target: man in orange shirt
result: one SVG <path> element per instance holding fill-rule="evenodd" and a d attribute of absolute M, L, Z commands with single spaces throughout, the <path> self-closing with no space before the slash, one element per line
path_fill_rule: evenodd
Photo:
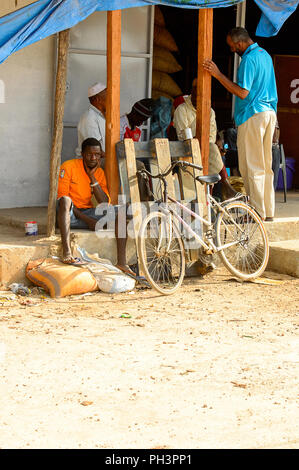
<path fill-rule="evenodd" d="M 92 203 L 92 196 L 94 196 L 98 204 L 104 203 L 109 204 L 110 198 L 107 187 L 105 174 L 100 165 L 100 161 L 103 156 L 101 145 L 97 139 L 91 138 L 83 140 L 82 147 L 82 158 L 78 158 L 66 161 L 61 165 L 58 183 L 57 206 L 57 220 L 61 235 L 63 251 L 63 257 L 62 261 L 68 264 L 76 264 L 76 259 L 72 256 L 70 242 L 70 228 L 95 230 L 97 222 L 107 215 L 98 215 Z M 117 266 L 124 271 L 133 273 L 126 264 L 126 237 L 118 237 L 118 223 L 116 223 L 117 255 Z"/>

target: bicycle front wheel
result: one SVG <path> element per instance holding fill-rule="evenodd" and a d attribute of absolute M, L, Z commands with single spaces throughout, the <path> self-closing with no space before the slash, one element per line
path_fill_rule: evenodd
<path fill-rule="evenodd" d="M 159 212 L 154 212 L 149 214 L 144 220 L 141 226 L 138 239 L 140 260 L 145 276 L 152 287 L 162 294 L 167 295 L 174 293 L 179 288 L 183 281 L 185 273 L 185 256 L 183 243 L 178 230 L 174 223 L 172 216 Z"/>
<path fill-rule="evenodd" d="M 219 213 L 216 222 L 215 230 L 217 247 L 225 245 L 230 245 L 218 252 L 224 264 L 231 273 L 243 280 L 253 279 L 261 275 L 264 271 L 267 265 L 269 256 L 269 246 L 267 234 L 264 225 L 256 212 L 250 207 L 244 203 L 240 202 L 233 202 L 225 206 L 226 213 Z"/>

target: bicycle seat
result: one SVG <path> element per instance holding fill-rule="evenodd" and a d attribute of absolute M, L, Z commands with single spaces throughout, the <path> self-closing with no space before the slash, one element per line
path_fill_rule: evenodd
<path fill-rule="evenodd" d="M 197 175 L 196 180 L 202 183 L 204 183 L 210 185 L 216 183 L 221 180 L 221 178 L 219 174 L 212 174 L 214 175 L 198 176 Z"/>

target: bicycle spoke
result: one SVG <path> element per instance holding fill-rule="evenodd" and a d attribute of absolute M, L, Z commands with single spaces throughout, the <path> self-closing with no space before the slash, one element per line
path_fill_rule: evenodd
<path fill-rule="evenodd" d="M 182 242 L 172 220 L 164 214 L 157 213 L 149 216 L 145 223 L 142 240 L 142 245 L 143 263 L 150 283 L 162 293 L 172 292 L 182 282 L 184 275 L 184 254 Z"/>

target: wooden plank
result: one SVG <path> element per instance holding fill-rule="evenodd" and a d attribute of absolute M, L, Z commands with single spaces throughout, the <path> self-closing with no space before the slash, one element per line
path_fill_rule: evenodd
<path fill-rule="evenodd" d="M 194 182 L 195 188 L 195 192 L 196 196 L 195 198 L 198 204 L 197 208 L 195 208 L 195 212 L 203 216 L 206 207 L 205 200 L 205 193 L 204 186 L 196 180 Z M 195 138 L 190 141 L 185 142 L 185 146 L 190 148 L 185 151 L 192 154 L 192 163 L 197 165 L 202 166 L 202 162 L 200 148 L 198 139 Z M 194 249 L 189 249 L 189 257 L 191 261 L 198 261 L 199 248 Z M 196 177 L 202 175 L 204 171 L 195 169 L 194 170 L 190 169 L 192 171 L 194 171 L 194 176 Z M 203 226 L 201 222 L 201 234 L 203 232 Z M 200 223 L 198 220 L 197 223 Z"/>
<path fill-rule="evenodd" d="M 190 145 L 192 156 L 192 162 L 198 166 L 202 166 L 202 160 L 200 148 L 198 138 L 197 140 L 196 138 L 191 140 Z M 197 180 L 195 184 L 196 188 L 196 196 L 198 203 L 204 204 L 205 200 L 205 195 L 204 186 L 200 183 Z M 201 170 L 194 169 L 194 173 L 195 177 L 203 175 L 203 171 Z"/>
<path fill-rule="evenodd" d="M 108 188 L 110 195 L 112 204 L 118 204 L 119 178 L 118 164 L 116 156 L 116 144 L 119 140 L 120 134 L 120 84 L 121 62 L 121 10 L 107 11 L 107 91 L 106 114 L 106 146 L 105 150 L 106 156 L 105 171 L 107 179 Z"/>
<path fill-rule="evenodd" d="M 153 141 L 145 141 L 143 142 L 135 142 L 134 144 L 135 150 L 135 154 L 137 159 L 141 158 L 148 159 L 156 159 L 155 147 Z M 169 145 L 171 157 L 190 157 L 192 156 L 190 147 L 186 146 L 184 141 L 169 141 Z M 117 150 L 117 154 L 119 158 L 125 158 L 125 150 L 123 142 L 118 142 L 116 146 Z"/>
<path fill-rule="evenodd" d="M 140 260 L 140 256 L 138 248 L 138 237 L 142 221 L 142 207 L 141 207 L 139 190 L 138 181 L 136 174 L 137 170 L 136 165 L 136 158 L 135 154 L 134 143 L 132 139 L 124 139 L 124 144 L 126 159 L 127 173 L 129 185 L 130 196 L 133 219 L 129 224 L 133 224 L 134 238 L 135 240 L 137 257 L 139 269 L 139 274 L 144 275 L 141 268 Z"/>
<path fill-rule="evenodd" d="M 197 99 L 196 136 L 199 141 L 201 151 L 203 166 L 203 170 L 204 174 L 208 174 L 209 143 L 210 123 L 211 93 L 211 76 L 208 72 L 204 70 L 202 64 L 205 59 L 212 59 L 213 31 L 213 9 L 199 9 L 198 24 L 198 56 L 197 89 Z"/>
<path fill-rule="evenodd" d="M 162 139 L 154 139 L 154 144 L 158 162 L 159 170 L 160 172 L 164 172 L 170 167 L 171 161 L 171 157 L 168 139 L 160 138 Z M 175 198 L 175 189 L 174 185 L 173 176 L 171 172 L 166 178 L 168 186 L 168 192 L 169 196 Z"/>
<path fill-rule="evenodd" d="M 204 199 L 204 192 L 200 183 L 194 180 L 193 176 L 186 172 L 180 170 L 179 175 L 179 179 L 181 195 L 181 200 L 188 202 L 195 200 L 201 203 Z M 177 158 L 180 160 L 185 160 L 200 166 L 202 166 L 201 154 L 200 152 L 199 143 L 197 139 L 185 140 L 187 141 L 182 142 L 184 146 L 184 152 L 182 152 L 182 155 L 188 155 L 187 159 L 185 156 Z M 189 168 L 188 171 L 192 174 L 194 170 L 195 177 L 203 174 L 202 171 Z M 174 158 L 173 157 L 172 152 L 170 157 Z"/>
<path fill-rule="evenodd" d="M 58 181 L 59 170 L 61 162 L 61 153 L 63 133 L 63 121 L 65 100 L 67 69 L 67 61 L 69 42 L 70 32 L 69 28 L 59 33 L 58 54 L 58 58 L 56 80 L 55 105 L 54 114 L 54 126 L 50 159 L 50 183 L 48 207 L 47 235 L 51 236 L 55 234 L 56 208 L 56 204 Z"/>

